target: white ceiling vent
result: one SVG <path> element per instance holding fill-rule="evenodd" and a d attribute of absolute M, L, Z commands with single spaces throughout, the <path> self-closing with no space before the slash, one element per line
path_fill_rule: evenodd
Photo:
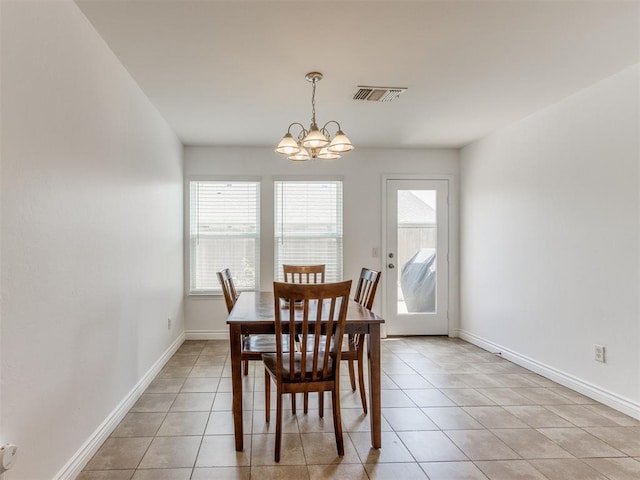
<path fill-rule="evenodd" d="M 399 97 L 408 88 L 400 87 L 380 87 L 358 86 L 353 97 L 354 100 L 362 100 L 380 102 L 389 102 Z"/>

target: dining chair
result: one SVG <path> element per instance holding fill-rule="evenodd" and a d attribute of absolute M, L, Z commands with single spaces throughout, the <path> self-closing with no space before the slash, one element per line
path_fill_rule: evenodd
<path fill-rule="evenodd" d="M 320 264 L 318 265 L 283 265 L 284 278 L 284 282 L 291 283 L 325 283 L 325 264 Z"/>
<path fill-rule="evenodd" d="M 243 362 L 243 371 L 244 375 L 248 375 L 249 360 L 262 360 L 262 353 L 267 352 L 275 352 L 275 337 L 272 335 L 257 335 L 245 335 L 242 340 L 242 345 L 241 358 Z M 229 314 L 236 303 L 238 296 L 230 270 L 226 268 L 216 273 L 222 289 L 228 312 Z"/>
<path fill-rule="evenodd" d="M 291 265 L 283 264 L 284 282 L 287 283 L 312 284 L 325 283 L 325 264 L 307 265 Z M 303 407 L 304 413 L 308 413 L 308 394 L 304 394 Z M 292 395 L 291 400 L 291 410 L 294 415 L 296 412 L 296 400 L 295 395 Z M 323 400 L 322 394 L 320 394 L 320 404 Z M 299 339 L 296 338 L 298 346 L 300 344 Z M 320 410 L 322 414 L 322 408 Z"/>
<path fill-rule="evenodd" d="M 270 422 L 270 400 L 271 380 L 276 384 L 276 424 L 275 461 L 280 462 L 282 427 L 282 398 L 284 394 L 290 394 L 331 391 L 334 429 L 338 456 L 344 456 L 344 448 L 340 408 L 339 371 L 351 281 L 320 284 L 303 284 L 274 282 L 276 353 L 264 353 L 262 357 L 265 368 L 265 421 Z M 298 351 L 294 350 L 295 333 L 299 334 L 303 347 Z M 284 351 L 282 340 L 290 342 L 288 351 Z"/>
<path fill-rule="evenodd" d="M 349 373 L 352 390 L 356 391 L 355 371 L 354 364 L 357 363 L 358 371 L 358 381 L 363 412 L 367 414 L 367 408 L 366 393 L 364 381 L 364 354 L 365 334 L 349 334 L 346 347 L 343 351 L 341 356 L 342 360 L 349 362 Z M 362 268 L 356 289 L 354 300 L 367 309 L 372 309 L 378 284 L 381 276 L 381 272 L 366 268 Z"/>

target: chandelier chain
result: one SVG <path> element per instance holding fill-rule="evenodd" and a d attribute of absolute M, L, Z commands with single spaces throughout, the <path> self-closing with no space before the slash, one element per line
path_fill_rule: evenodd
<path fill-rule="evenodd" d="M 316 116 L 315 103 L 315 99 L 316 85 L 317 81 L 315 78 L 312 83 L 312 124 L 316 124 Z"/>

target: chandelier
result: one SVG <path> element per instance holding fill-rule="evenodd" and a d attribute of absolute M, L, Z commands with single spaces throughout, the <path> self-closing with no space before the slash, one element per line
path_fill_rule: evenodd
<path fill-rule="evenodd" d="M 323 127 L 319 129 L 316 122 L 315 101 L 316 83 L 324 77 L 320 72 L 311 72 L 306 74 L 305 79 L 312 83 L 312 115 L 311 124 L 308 130 L 300 123 L 294 122 L 289 125 L 288 130 L 278 145 L 275 151 L 293 161 L 306 161 L 311 158 L 330 159 L 340 158 L 342 154 L 347 153 L 355 148 L 341 129 L 340 125 L 337 121 L 331 120 L 325 123 Z M 327 127 L 334 124 L 338 127 L 333 139 Z M 291 132 L 293 126 L 299 127 L 300 131 L 295 139 Z"/>

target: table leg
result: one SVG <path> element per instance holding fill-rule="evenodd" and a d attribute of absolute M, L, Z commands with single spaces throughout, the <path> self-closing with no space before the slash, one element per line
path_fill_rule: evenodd
<path fill-rule="evenodd" d="M 380 351 L 381 347 L 380 324 L 372 324 L 369 329 L 368 342 L 370 404 L 371 440 L 373 448 L 381 448 L 381 380 Z"/>
<path fill-rule="evenodd" d="M 234 431 L 235 437 L 235 447 L 236 451 L 243 451 L 243 419 L 242 396 L 241 340 L 241 330 L 239 326 L 235 325 L 230 325 L 230 347 L 231 369 L 232 381 L 233 403 Z"/>

